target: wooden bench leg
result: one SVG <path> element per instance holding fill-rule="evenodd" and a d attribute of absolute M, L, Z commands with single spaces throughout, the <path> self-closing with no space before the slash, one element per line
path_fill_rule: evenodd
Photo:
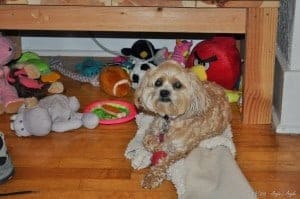
<path fill-rule="evenodd" d="M 273 90 L 273 85 L 275 57 L 275 49 L 277 26 L 278 8 L 249 8 L 247 13 L 246 42 L 246 49 L 244 75 L 243 114 L 243 123 L 254 124 L 270 124 L 271 121 Z"/>

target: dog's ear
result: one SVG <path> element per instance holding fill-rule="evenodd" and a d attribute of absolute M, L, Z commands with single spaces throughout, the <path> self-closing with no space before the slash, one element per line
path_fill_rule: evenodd
<path fill-rule="evenodd" d="M 142 92 L 142 88 L 140 88 L 140 86 L 135 90 L 134 97 L 134 103 L 137 108 L 140 109 L 142 106 L 141 96 Z"/>
<path fill-rule="evenodd" d="M 146 71 L 139 84 L 135 91 L 134 96 L 134 104 L 135 104 L 137 108 L 144 108 L 143 102 L 142 100 L 142 96 L 144 92 L 144 91 L 148 86 L 150 80 L 149 80 L 153 70 L 155 70 L 156 66 L 155 68 L 152 68 Z"/>
<path fill-rule="evenodd" d="M 191 94 L 192 98 L 191 100 L 190 111 L 191 111 L 197 114 L 205 112 L 208 106 L 209 102 L 208 94 L 203 82 L 192 72 L 188 70 L 187 74 L 190 81 L 191 87 L 192 90 L 189 92 L 193 92 Z"/>

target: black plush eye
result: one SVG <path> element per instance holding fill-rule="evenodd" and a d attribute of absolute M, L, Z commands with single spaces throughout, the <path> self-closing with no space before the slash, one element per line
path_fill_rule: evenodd
<path fill-rule="evenodd" d="M 162 86 L 163 82 L 164 81 L 160 78 L 155 81 L 155 86 L 158 87 Z"/>
<path fill-rule="evenodd" d="M 177 81 L 173 84 L 173 88 L 175 89 L 179 89 L 183 86 L 182 85 L 179 81 Z"/>

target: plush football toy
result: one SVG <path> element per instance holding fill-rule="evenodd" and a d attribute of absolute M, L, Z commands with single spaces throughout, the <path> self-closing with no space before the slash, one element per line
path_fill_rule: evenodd
<path fill-rule="evenodd" d="M 131 88 L 129 75 L 122 67 L 118 66 L 107 66 L 101 71 L 99 79 L 100 85 L 104 92 L 112 96 L 121 97 L 125 96 L 130 92 Z"/>
<path fill-rule="evenodd" d="M 235 39 L 232 37 L 214 37 L 214 38 L 207 40 L 202 41 L 195 46 L 192 51 L 188 58 L 186 66 L 188 69 L 196 65 L 201 65 L 205 66 L 206 70 L 207 80 L 215 82 L 227 89 L 233 89 L 235 86 L 240 76 L 241 58 L 238 50 L 236 46 Z"/>

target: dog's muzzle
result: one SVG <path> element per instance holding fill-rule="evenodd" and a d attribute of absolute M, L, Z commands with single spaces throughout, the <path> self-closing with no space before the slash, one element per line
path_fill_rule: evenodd
<path fill-rule="evenodd" d="M 167 90 L 163 89 L 162 91 L 161 89 L 159 95 L 160 93 L 160 99 L 159 100 L 163 102 L 170 102 L 171 101 L 170 96 L 171 94 L 169 90 Z"/>

